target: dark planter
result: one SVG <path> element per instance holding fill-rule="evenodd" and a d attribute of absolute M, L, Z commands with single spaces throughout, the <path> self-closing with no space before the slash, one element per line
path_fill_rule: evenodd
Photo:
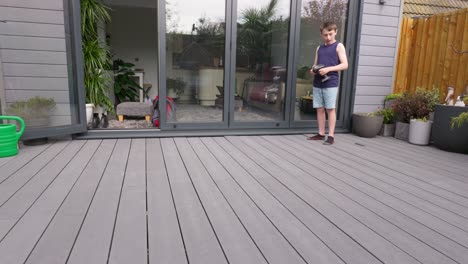
<path fill-rule="evenodd" d="M 410 125 L 409 123 L 397 122 L 396 121 L 395 135 L 394 137 L 401 140 L 408 141 L 409 133 L 409 129 Z"/>
<path fill-rule="evenodd" d="M 383 124 L 383 116 L 370 116 L 369 117 L 367 113 L 354 113 L 353 116 L 353 129 L 355 134 L 361 137 L 371 138 L 377 136 L 377 135 L 381 129 Z"/>
<path fill-rule="evenodd" d="M 464 112 L 468 112 L 468 107 L 460 107 L 441 105 L 436 105 L 435 110 L 434 120 L 432 128 L 432 139 L 435 146 L 439 148 L 447 151 L 468 154 L 468 123 L 463 124 L 460 128 L 455 128 L 451 129 L 450 124 L 452 117 L 455 117 Z"/>

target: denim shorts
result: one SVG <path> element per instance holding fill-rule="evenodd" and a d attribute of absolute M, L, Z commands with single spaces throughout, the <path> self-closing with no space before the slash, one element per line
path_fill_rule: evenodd
<path fill-rule="evenodd" d="M 337 97 L 338 87 L 322 88 L 313 87 L 313 107 L 316 108 L 335 109 L 336 107 L 336 101 Z"/>

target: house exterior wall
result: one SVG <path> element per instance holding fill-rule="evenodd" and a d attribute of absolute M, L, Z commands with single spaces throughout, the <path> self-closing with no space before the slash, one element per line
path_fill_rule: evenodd
<path fill-rule="evenodd" d="M 68 66 L 65 33 L 64 0 L 0 0 L 0 19 L 6 22 L 0 24 L 0 52 L 3 74 L 3 94 L 1 89 L 0 94 L 4 100 L 3 104 L 26 100 L 35 96 L 54 98 L 57 105 L 55 111 L 50 119 L 50 126 L 71 125 L 70 95 Z"/>
<path fill-rule="evenodd" d="M 392 87 L 396 56 L 398 45 L 399 26 L 403 5 L 401 0 L 386 0 L 385 4 L 381 5 L 378 0 L 364 0 L 362 11 L 361 30 L 357 76 L 356 81 L 356 90 L 354 102 L 354 112 L 364 112 L 373 111 L 382 106 L 385 96 L 391 93 L 393 89 Z"/>

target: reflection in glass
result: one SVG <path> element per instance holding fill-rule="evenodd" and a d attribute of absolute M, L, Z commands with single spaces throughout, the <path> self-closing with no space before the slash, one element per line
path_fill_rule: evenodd
<path fill-rule="evenodd" d="M 315 52 L 317 47 L 323 43 L 320 34 L 320 26 L 326 21 L 334 21 L 338 29 L 336 37 L 337 41 L 343 42 L 344 38 L 346 19 L 348 4 L 348 0 L 302 0 L 299 51 L 299 59 L 296 64 L 297 68 L 296 79 L 296 95 L 295 120 L 316 120 L 316 113 L 313 107 L 312 83 L 313 77 L 309 74 L 309 70 L 312 66 L 315 60 Z"/>
<path fill-rule="evenodd" d="M 284 119 L 284 104 L 289 32 L 290 0 L 261 0 L 255 1 L 239 0 L 238 5 L 236 66 L 235 85 L 236 105 L 241 105 L 234 114 L 234 120 L 239 121 L 278 121 Z"/>
<path fill-rule="evenodd" d="M 223 109 L 224 101 L 222 97 L 224 76 L 225 18 L 225 1 L 213 0 L 168 0 L 166 7 L 166 46 L 167 50 L 166 65 L 166 76 L 167 96 L 175 99 L 176 109 L 176 114 L 173 120 L 167 120 L 171 122 L 210 122 L 215 121 L 219 122 L 223 120 Z"/>

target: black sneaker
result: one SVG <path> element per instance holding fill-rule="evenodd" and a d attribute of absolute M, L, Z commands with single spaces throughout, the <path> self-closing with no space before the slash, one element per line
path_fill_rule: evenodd
<path fill-rule="evenodd" d="M 334 142 L 334 137 L 330 136 L 329 135 L 323 144 L 326 145 L 332 145 Z"/>
<path fill-rule="evenodd" d="M 325 138 L 325 136 L 324 135 L 316 134 L 316 135 L 309 137 L 305 138 L 308 140 L 324 140 Z"/>

